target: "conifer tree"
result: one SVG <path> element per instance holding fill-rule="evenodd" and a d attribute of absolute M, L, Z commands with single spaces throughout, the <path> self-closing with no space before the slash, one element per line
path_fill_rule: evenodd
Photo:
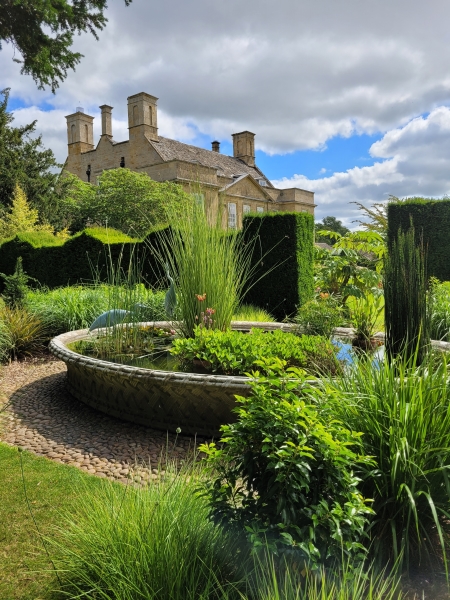
<path fill-rule="evenodd" d="M 6 238 L 11 237 L 21 232 L 25 232 L 34 231 L 38 229 L 37 223 L 38 219 L 38 211 L 30 207 L 25 193 L 18 183 L 16 183 L 11 207 L 3 219 L 0 219 L 0 238 Z"/>

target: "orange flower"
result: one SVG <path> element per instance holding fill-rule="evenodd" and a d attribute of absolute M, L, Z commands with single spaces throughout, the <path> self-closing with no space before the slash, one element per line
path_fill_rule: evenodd
<path fill-rule="evenodd" d="M 329 294 L 327 293 L 320 293 L 320 298 L 325 299 L 329 297 Z"/>
<path fill-rule="evenodd" d="M 206 293 L 201 294 L 203 295 L 196 294 L 196 297 L 198 301 L 203 302 L 206 298 Z"/>

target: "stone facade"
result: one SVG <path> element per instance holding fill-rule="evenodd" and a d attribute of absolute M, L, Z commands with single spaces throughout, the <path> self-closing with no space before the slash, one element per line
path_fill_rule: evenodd
<path fill-rule="evenodd" d="M 125 167 L 135 171 L 144 172 L 157 181 L 171 181 L 180 184 L 187 191 L 198 195 L 208 209 L 218 210 L 219 205 L 224 207 L 224 226 L 235 228 L 242 226 L 242 217 L 247 212 L 306 212 L 314 214 L 314 193 L 297 188 L 276 189 L 255 164 L 254 134 L 248 131 L 233 134 L 233 157 L 221 154 L 219 142 L 212 142 L 212 150 L 207 150 L 159 136 L 157 124 L 157 98 L 146 93 L 139 93 L 128 98 L 129 141 L 117 142 L 113 140 L 112 125 L 112 106 L 101 105 L 102 133 L 98 144 L 94 147 L 93 130 L 93 117 L 87 115 L 80 109 L 67 117 L 68 155 L 65 168 L 85 181 L 96 183 L 98 176 L 106 169 Z"/>

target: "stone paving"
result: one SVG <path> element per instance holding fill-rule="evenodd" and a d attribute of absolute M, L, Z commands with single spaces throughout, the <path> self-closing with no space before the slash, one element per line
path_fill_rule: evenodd
<path fill-rule="evenodd" d="M 179 461 L 184 460 L 192 454 L 196 444 L 201 443 L 203 439 L 167 433 L 115 419 L 96 411 L 73 398 L 65 389 L 66 366 L 63 362 L 48 356 L 20 361 L 0 368 L 0 440 L 10 445 L 19 446 L 39 456 L 44 456 L 57 462 L 74 466 L 88 473 L 125 483 L 144 484 L 164 473 L 164 467 L 167 457 Z"/>

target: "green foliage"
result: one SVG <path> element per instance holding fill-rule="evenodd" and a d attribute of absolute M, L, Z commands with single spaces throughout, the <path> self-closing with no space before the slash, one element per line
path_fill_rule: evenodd
<path fill-rule="evenodd" d="M 208 311 L 214 310 L 214 320 L 212 327 L 222 329 L 229 327 L 234 313 L 241 302 L 244 287 L 248 279 L 251 245 L 245 247 L 241 236 L 234 234 L 228 235 L 221 229 L 220 214 L 215 222 L 205 212 L 202 206 L 191 196 L 181 212 L 176 212 L 176 207 L 169 207 L 167 215 L 172 227 L 156 232 L 156 241 L 160 246 L 149 245 L 149 249 L 156 256 L 161 268 L 166 270 L 173 281 L 177 302 L 178 326 L 183 336 L 188 337 L 192 336 L 196 325 Z"/>
<path fill-rule="evenodd" d="M 60 0 L 56 2 L 48 2 L 44 0 L 3 0 L 0 9 L 0 50 L 2 41 L 12 44 L 13 48 L 23 56 L 21 61 L 14 57 L 14 61 L 22 63 L 21 73 L 32 75 L 40 90 L 50 85 L 53 93 L 66 76 L 68 69 L 74 69 L 84 55 L 71 51 L 74 33 L 90 32 L 98 39 L 97 30 L 102 30 L 106 22 L 106 18 L 103 13 L 106 7 L 106 0 Z M 127 6 L 132 0 L 125 0 Z"/>
<path fill-rule="evenodd" d="M 3 98 L 0 102 L 0 215 L 11 203 L 16 184 L 19 184 L 25 193 L 32 208 L 40 211 L 41 222 L 47 220 L 46 203 L 54 197 L 54 192 L 58 176 L 54 171 L 58 165 L 52 151 L 43 149 L 41 136 L 35 136 L 36 122 L 20 127 L 14 127 L 12 123 L 14 119 L 11 113 L 6 112 L 9 95 L 9 89 L 0 92 Z M 6 3 L 2 2 L 0 12 L 4 12 Z M 12 4 L 8 0 L 7 5 Z M 0 40 L 2 36 L 0 32 Z"/>
<path fill-rule="evenodd" d="M 388 242 L 389 248 L 396 240 L 399 231 L 407 232 L 412 223 L 416 231 L 417 236 L 416 243 L 423 239 L 423 245 L 427 252 L 427 270 L 429 277 L 433 276 L 442 281 L 450 280 L 450 246 L 448 242 L 448 233 L 450 229 L 450 199 L 446 198 L 441 200 L 421 198 L 409 198 L 405 200 L 389 203 L 388 208 Z"/>
<path fill-rule="evenodd" d="M 51 288 L 65 286 L 69 283 L 91 282 L 95 279 L 107 282 L 110 259 L 116 264 L 120 258 L 124 263 L 130 260 L 130 255 L 134 253 L 143 266 L 142 275 L 150 286 L 160 283 L 158 267 L 154 258 L 146 249 L 145 244 L 135 244 L 132 239 L 121 232 L 96 228 L 90 228 L 66 240 L 53 236 L 49 239 L 44 232 L 21 234 L 12 240 L 6 241 L 0 246 L 0 271 L 10 275 L 18 256 L 22 256 L 24 268 L 28 274 L 43 285 Z M 150 234 L 150 240 L 156 235 Z"/>
<path fill-rule="evenodd" d="M 25 194 L 19 184 L 16 184 L 13 196 L 12 204 L 9 211 L 6 213 L 4 218 L 0 218 L 0 239 L 11 237 L 21 232 L 28 232 L 37 230 L 38 212 L 36 209 L 31 209 L 29 205 Z"/>
<path fill-rule="evenodd" d="M 361 232 L 350 233 L 343 237 L 333 232 L 326 232 L 337 239 L 332 251 L 316 248 L 315 283 L 317 289 L 341 298 L 341 302 L 344 306 L 350 296 L 358 298 L 366 296 L 374 288 L 381 285 L 382 258 L 385 253 L 385 245 L 383 239 L 375 232 Z"/>
<path fill-rule="evenodd" d="M 233 321 L 268 322 L 273 322 L 274 318 L 266 311 L 254 305 L 242 304 L 237 310 L 237 311 L 233 316 Z"/>
<path fill-rule="evenodd" d="M 99 315 L 112 308 L 127 309 L 128 305 L 127 296 L 133 294 L 133 301 L 146 305 L 146 309 L 142 316 L 142 320 L 161 320 L 165 319 L 164 302 L 164 292 L 153 292 L 142 285 L 135 286 L 131 290 L 123 286 L 113 289 L 107 284 L 93 286 L 74 286 L 49 290 L 42 289 L 28 292 L 26 300 L 26 305 L 29 311 L 40 319 L 45 324 L 50 335 L 54 336 L 67 331 L 88 328 Z"/>
<path fill-rule="evenodd" d="M 94 202 L 96 193 L 96 188 L 91 184 L 83 181 L 76 176 L 64 170 L 59 178 L 57 188 L 58 198 L 52 207 L 52 221 L 58 229 L 68 228 L 73 232 L 81 231 L 86 228 L 89 218 L 89 211 Z"/>
<path fill-rule="evenodd" d="M 399 356 L 392 366 L 387 359 L 377 364 L 367 361 L 358 361 L 345 377 L 324 382 L 324 402 L 330 406 L 329 418 L 341 419 L 349 428 L 363 433 L 362 440 L 365 453 L 374 457 L 377 468 L 363 476 L 362 493 L 373 500 L 374 516 L 370 527 L 371 549 L 381 566 L 399 561 L 399 567 L 435 569 L 439 570 L 445 557 L 449 530 L 450 504 L 450 483 L 448 473 L 450 461 L 450 388 L 447 359 L 444 354 L 439 361 L 427 361 L 420 366 Z"/>
<path fill-rule="evenodd" d="M 342 225 L 342 222 L 335 217 L 331 216 L 326 216 L 328 217 L 323 218 L 322 222 L 317 222 L 315 225 L 316 234 L 315 239 L 315 243 L 326 243 L 333 246 L 335 242 L 335 238 L 319 233 L 322 230 L 326 230 L 336 232 L 343 236 L 350 232 L 348 228 Z"/>
<path fill-rule="evenodd" d="M 397 239 L 390 244 L 385 263 L 384 286 L 385 308 L 386 351 L 389 357 L 394 357 L 404 352 L 406 357 L 411 357 L 417 354 L 418 363 L 422 362 L 430 342 L 430 329 L 429 314 L 427 308 L 427 282 L 425 249 L 422 243 L 416 244 L 414 228 L 410 228 L 406 233 L 398 232 Z"/>
<path fill-rule="evenodd" d="M 91 222 L 119 229 L 136 237 L 142 237 L 154 226 L 166 222 L 166 215 L 168 210 L 175 214 L 185 207 L 190 202 L 190 198 L 183 190 L 181 186 L 171 182 L 155 182 L 145 173 L 135 172 L 125 168 L 105 170 L 98 179 L 98 186 L 94 187 L 95 195 L 87 206 L 82 207 L 84 214 Z"/>
<path fill-rule="evenodd" d="M 11 308 L 4 306 L 0 311 L 0 321 L 5 332 L 2 340 L 0 340 L 0 348 L 3 344 L 3 348 L 0 353 L 9 358 L 16 359 L 26 355 L 30 355 L 38 351 L 43 349 L 43 344 L 48 338 L 46 329 L 44 325 L 38 317 L 28 312 L 25 308 L 21 307 Z"/>
<path fill-rule="evenodd" d="M 339 302 L 332 296 L 326 293 L 321 293 L 318 297 L 304 304 L 299 310 L 294 320 L 299 325 L 300 331 L 306 334 L 321 336 L 327 338 L 331 337 L 335 328 L 341 325 L 344 319 L 344 315 L 343 310 Z"/>
<path fill-rule="evenodd" d="M 430 337 L 435 340 L 450 341 L 450 282 L 440 282 L 435 278 L 430 278 L 429 297 L 430 325 Z"/>
<path fill-rule="evenodd" d="M 260 361 L 266 357 L 271 356 L 283 360 L 290 366 L 294 366 L 306 369 L 309 373 L 336 373 L 340 371 L 340 366 L 336 358 L 336 348 L 329 340 L 316 336 L 299 336 L 281 331 L 265 332 L 260 329 L 252 329 L 249 334 L 231 330 L 223 331 L 198 327 L 194 330 L 194 337 L 186 339 L 175 339 L 171 350 L 172 354 L 179 357 L 182 362 L 190 364 L 194 358 L 203 361 L 213 373 L 218 373 L 242 375 L 258 367 Z"/>
<path fill-rule="evenodd" d="M 239 539 L 222 531 L 209 520 L 206 502 L 197 491 L 204 478 L 196 466 L 185 467 L 179 471 L 172 465 L 165 468 L 166 476 L 143 489 L 126 488 L 111 484 L 101 493 L 83 495 L 79 503 L 77 519 L 68 514 L 58 528 L 59 544 L 55 544 L 60 557 L 57 563 L 63 582 L 63 589 L 68 598 L 79 596 L 122 599 L 147 598 L 165 598 L 173 600 L 199 599 L 212 600 L 227 597 L 237 600 L 242 583 L 246 558 L 239 546 Z"/>
<path fill-rule="evenodd" d="M 369 341 L 377 331 L 376 327 L 384 306 L 383 297 L 379 290 L 376 288 L 371 295 L 361 298 L 356 298 L 352 304 L 350 311 L 350 316 L 355 335 L 359 340 Z"/>
<path fill-rule="evenodd" d="M 355 565 L 365 555 L 361 543 L 370 509 L 358 490 L 359 479 L 352 474 L 355 466 L 371 464 L 368 459 L 360 455 L 360 436 L 348 430 L 338 419 L 323 420 L 316 405 L 305 400 L 304 395 L 314 396 L 317 389 L 309 385 L 301 371 L 294 369 L 282 370 L 284 363 L 278 360 L 262 362 L 267 377 L 255 373 L 256 379 L 250 383 L 252 391 L 249 397 L 236 397 L 239 406 L 236 410 L 238 417 L 237 423 L 222 426 L 222 435 L 219 448 L 213 443 L 201 446 L 200 450 L 207 454 L 209 464 L 213 469 L 213 480 L 206 486 L 213 520 L 232 530 L 246 531 L 255 549 L 264 546 L 266 542 L 274 549 L 288 548 L 313 567 L 334 560 L 340 561 L 343 556 L 352 556 Z"/>
<path fill-rule="evenodd" d="M 253 304 L 266 310 L 280 321 L 295 314 L 300 306 L 312 298 L 314 282 L 313 266 L 314 258 L 314 217 L 306 213 L 266 213 L 262 215 L 244 216 L 242 235 L 245 243 L 254 245 L 252 260 L 252 275 L 244 299 L 245 303 Z"/>
<path fill-rule="evenodd" d="M 15 272 L 11 275 L 6 275 L 0 272 L 0 276 L 4 281 L 4 290 L 2 296 L 4 303 L 10 308 L 19 308 L 23 306 L 28 290 L 27 284 L 30 279 L 30 277 L 24 272 L 22 264 L 22 258 L 20 257 L 16 260 Z"/>

